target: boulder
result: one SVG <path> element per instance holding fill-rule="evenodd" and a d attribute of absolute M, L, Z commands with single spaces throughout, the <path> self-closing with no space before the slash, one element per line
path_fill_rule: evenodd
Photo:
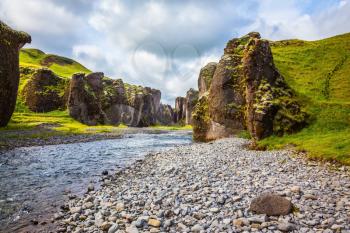
<path fill-rule="evenodd" d="M 185 105 L 186 114 L 185 121 L 186 125 L 191 125 L 192 123 L 192 113 L 194 108 L 197 103 L 199 95 L 199 92 L 191 88 L 186 94 L 186 107 Z"/>
<path fill-rule="evenodd" d="M 215 70 L 216 70 L 217 64 L 216 62 L 210 62 L 201 69 L 200 72 L 198 80 L 199 96 L 205 95 L 204 94 L 208 91 L 209 91 Z"/>
<path fill-rule="evenodd" d="M 101 101 L 102 87 L 102 83 L 103 73 L 92 73 L 88 75 L 80 73 L 73 75 L 70 85 L 70 89 L 68 101 L 68 108 L 70 116 L 79 121 L 85 124 L 90 125 L 104 124 L 106 122 L 106 118 L 105 114 L 102 110 Z"/>
<path fill-rule="evenodd" d="M 261 39 L 259 33 L 253 32 L 241 38 L 232 39 L 228 42 L 220 61 L 217 65 L 209 64 L 202 69 L 199 77 L 200 93 L 201 98 L 205 96 L 206 101 L 199 101 L 195 108 L 194 112 L 208 111 L 204 114 L 205 119 L 197 114 L 194 127 L 194 137 L 204 141 L 213 140 L 219 138 L 226 137 L 247 129 L 254 139 L 259 140 L 273 134 L 279 135 L 296 132 L 306 125 L 307 113 L 302 111 L 300 104 L 297 102 L 295 94 L 285 81 L 274 65 L 271 49 L 268 41 Z M 204 75 L 206 79 L 211 81 L 209 91 L 204 81 Z M 207 104 L 207 106 L 199 106 L 202 104 Z M 209 77 L 213 74 L 212 78 Z"/>
<path fill-rule="evenodd" d="M 269 193 L 268 193 L 260 195 L 260 196 L 254 199 L 253 199 L 250 205 L 250 211 L 254 212 L 258 214 L 265 214 L 269 216 L 273 216 L 286 215 L 292 212 L 293 205 L 292 204 L 289 200 L 285 198 L 275 194 Z"/>
<path fill-rule="evenodd" d="M 40 69 L 35 71 L 35 72 L 31 77 L 26 83 L 22 91 L 21 95 L 26 105 L 31 111 L 36 112 L 47 112 L 60 109 L 64 109 L 66 104 L 66 86 L 68 86 L 68 81 L 57 76 L 49 69 Z"/>
<path fill-rule="evenodd" d="M 26 33 L 13 30 L 4 23 L 0 21 L 0 85 L 0 127 L 6 126 L 8 123 L 14 111 L 16 103 L 19 81 L 19 49 L 27 43 L 31 43 L 31 37 Z"/>

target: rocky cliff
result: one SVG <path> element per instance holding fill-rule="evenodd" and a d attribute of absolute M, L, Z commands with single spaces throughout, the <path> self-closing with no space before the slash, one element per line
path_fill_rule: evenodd
<path fill-rule="evenodd" d="M 136 127 L 145 127 L 156 124 L 159 122 L 166 122 L 173 123 L 167 118 L 172 118 L 172 111 L 166 106 L 161 105 L 160 101 L 161 97 L 161 91 L 152 88 L 126 84 L 120 79 L 114 80 L 104 77 L 103 73 L 93 73 L 86 76 L 82 74 L 77 74 L 73 76 L 71 83 L 68 104 L 69 113 L 72 117 L 85 124 L 91 125 L 100 124 L 124 124 Z"/>
<path fill-rule="evenodd" d="M 104 124 L 106 122 L 106 118 L 105 114 L 102 110 L 101 102 L 102 88 L 102 83 L 103 73 L 94 73 L 87 75 L 82 73 L 78 73 L 73 75 L 70 84 L 70 88 L 68 100 L 68 108 L 70 116 L 79 121 L 85 124 L 90 125 Z"/>
<path fill-rule="evenodd" d="M 201 96 L 205 94 L 208 91 L 212 81 L 213 76 L 217 66 L 217 63 L 215 62 L 210 62 L 200 70 L 199 79 L 198 77 L 198 82 L 199 96 Z"/>
<path fill-rule="evenodd" d="M 186 115 L 186 98 L 184 97 L 177 97 L 175 100 L 174 118 L 174 122 L 178 123 L 179 124 L 183 124 L 185 123 Z"/>
<path fill-rule="evenodd" d="M 60 109 L 65 109 L 66 105 L 67 97 L 67 88 L 69 84 L 69 81 L 61 78 L 56 75 L 50 70 L 45 68 L 32 71 L 34 72 L 29 80 L 25 84 L 21 94 L 25 104 L 31 111 L 36 112 L 47 112 Z"/>
<path fill-rule="evenodd" d="M 13 30 L 4 23 L 0 21 L 0 85 L 0 127 L 6 126 L 10 119 L 14 111 L 16 102 L 19 82 L 19 49 L 27 43 L 31 43 L 31 37 L 26 33 Z"/>
<path fill-rule="evenodd" d="M 175 123 L 174 120 L 174 112 L 173 108 L 169 105 L 161 104 L 158 111 L 157 118 L 157 123 L 161 125 L 171 125 Z"/>
<path fill-rule="evenodd" d="M 192 113 L 197 103 L 199 95 L 198 91 L 192 88 L 186 92 L 186 97 L 177 97 L 175 100 L 174 118 L 174 122 L 177 124 L 184 125 L 188 125 L 192 124 Z"/>
<path fill-rule="evenodd" d="M 285 133 L 292 133 L 302 128 L 305 124 L 307 114 L 301 110 L 300 104 L 296 101 L 294 92 L 288 86 L 274 65 L 270 46 L 268 41 L 261 39 L 259 33 L 251 33 L 241 38 L 233 39 L 228 42 L 220 61 L 217 65 L 209 64 L 201 70 L 199 80 L 201 96 L 196 106 L 193 114 L 194 138 L 197 140 L 206 141 L 228 136 L 239 132 L 239 131 L 247 129 L 253 138 L 258 140 L 273 134 L 282 135 Z M 211 83 L 203 81 L 204 80 L 211 80 Z"/>
<path fill-rule="evenodd" d="M 199 92 L 191 88 L 186 94 L 186 103 L 185 110 L 186 112 L 185 117 L 185 121 L 186 125 L 191 125 L 192 123 L 192 113 L 194 108 L 197 103 L 199 95 Z"/>

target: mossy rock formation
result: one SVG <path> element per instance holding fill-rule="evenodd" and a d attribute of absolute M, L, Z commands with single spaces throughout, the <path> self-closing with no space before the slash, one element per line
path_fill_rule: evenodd
<path fill-rule="evenodd" d="M 235 134 L 243 130 L 248 130 L 253 138 L 259 140 L 273 134 L 282 135 L 286 133 L 292 133 L 297 131 L 304 127 L 306 123 L 307 114 L 303 112 L 300 105 L 295 98 L 295 94 L 275 67 L 269 43 L 267 40 L 261 39 L 259 33 L 253 32 L 241 38 L 233 39 L 228 42 L 223 55 L 220 61 L 217 65 L 213 73 L 206 72 L 206 76 L 213 74 L 212 78 L 206 77 L 207 80 L 211 80 L 210 86 L 208 91 L 203 93 L 194 111 L 194 138 L 203 141 L 213 140 L 219 138 Z M 199 80 L 203 79 L 203 70 L 207 70 L 208 64 L 201 72 Z"/>
<path fill-rule="evenodd" d="M 31 43 L 31 37 L 26 33 L 13 30 L 1 21 L 0 22 L 0 86 L 0 127 L 6 126 L 8 123 L 14 111 L 16 103 L 19 81 L 19 49 L 27 43 Z"/>
<path fill-rule="evenodd" d="M 198 91 L 191 88 L 186 94 L 186 110 L 185 121 L 186 125 L 191 125 L 192 123 L 192 114 L 193 110 L 196 105 L 198 101 L 199 93 Z"/>
<path fill-rule="evenodd" d="M 70 85 L 70 91 L 68 101 L 68 106 L 69 114 L 75 119 L 85 124 L 90 125 L 104 124 L 106 120 L 106 116 L 102 110 L 101 101 L 100 97 L 102 93 L 102 79 L 104 75 L 103 73 L 92 73 L 86 76 L 84 73 L 73 74 Z"/>
<path fill-rule="evenodd" d="M 185 124 L 186 116 L 186 98 L 184 97 L 177 97 L 175 100 L 174 118 L 174 122 L 178 123 L 179 124 Z"/>
<path fill-rule="evenodd" d="M 161 125 L 170 125 L 174 124 L 174 112 L 171 106 L 169 105 L 161 104 L 157 114 L 158 116 L 157 123 Z"/>
<path fill-rule="evenodd" d="M 106 77 L 101 73 L 93 73 L 86 76 L 83 74 L 75 74 L 72 78 L 68 103 L 68 107 L 70 115 L 77 120 L 85 124 L 91 125 L 102 124 L 112 124 L 114 125 L 123 124 L 136 127 L 145 127 L 155 125 L 159 122 L 163 122 L 165 111 L 160 112 L 161 102 L 160 104 L 161 95 L 161 91 L 147 87 L 143 87 L 124 83 L 121 79 L 114 80 Z M 169 122 L 165 118 L 164 121 Z"/>
<path fill-rule="evenodd" d="M 198 82 L 199 96 L 201 96 L 203 95 L 208 91 L 210 86 L 211 86 L 212 79 L 216 69 L 217 65 L 217 63 L 215 62 L 210 62 L 200 70 L 199 79 L 198 77 Z"/>
<path fill-rule="evenodd" d="M 31 111 L 36 112 L 47 112 L 61 109 L 65 109 L 67 100 L 67 86 L 69 85 L 69 81 L 56 76 L 51 70 L 43 68 L 45 69 L 38 69 L 26 83 L 23 89 L 21 94 L 25 104 Z"/>

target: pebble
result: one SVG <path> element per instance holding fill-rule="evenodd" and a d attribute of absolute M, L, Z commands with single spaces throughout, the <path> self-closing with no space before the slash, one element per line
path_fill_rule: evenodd
<path fill-rule="evenodd" d="M 112 224 L 110 228 L 108 229 L 108 233 L 114 233 L 118 231 L 118 224 Z"/>
<path fill-rule="evenodd" d="M 68 199 L 60 212 L 53 216 L 59 226 L 58 231 L 65 232 L 74 232 L 80 229 L 84 232 L 91 233 L 104 231 L 109 233 L 130 232 L 257 232 L 291 231 L 304 232 L 350 232 L 349 210 L 350 178 L 347 170 L 329 169 L 331 165 L 319 164 L 315 162 L 310 163 L 303 158 L 290 151 L 255 151 L 247 149 L 248 140 L 235 138 L 227 138 L 208 143 L 202 143 L 180 146 L 164 151 L 147 155 L 144 160 L 138 161 L 114 175 L 109 175 L 106 183 L 98 190 L 92 189 L 82 197 Z M 249 211 L 252 200 L 266 192 L 278 194 L 293 204 L 293 212 L 282 216 L 266 216 Z"/>
<path fill-rule="evenodd" d="M 89 192 L 94 191 L 94 185 L 93 184 L 89 184 L 87 188 L 88 193 Z"/>
<path fill-rule="evenodd" d="M 194 225 L 191 229 L 192 232 L 197 232 L 197 233 L 202 231 L 203 229 L 203 227 L 199 224 Z"/>
<path fill-rule="evenodd" d="M 155 219 L 149 219 L 148 224 L 151 226 L 156 227 L 160 227 L 161 223 L 159 220 Z"/>
<path fill-rule="evenodd" d="M 278 229 L 279 230 L 283 232 L 289 232 L 295 230 L 296 230 L 296 229 L 295 225 L 287 222 L 281 222 L 283 223 L 279 223 L 277 227 Z"/>

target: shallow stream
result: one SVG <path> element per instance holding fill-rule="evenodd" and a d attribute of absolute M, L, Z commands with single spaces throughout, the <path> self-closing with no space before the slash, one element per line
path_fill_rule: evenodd
<path fill-rule="evenodd" d="M 192 142 L 190 133 L 181 131 L 156 134 L 147 134 L 143 133 L 127 135 L 120 139 L 97 141 L 93 142 L 18 148 L 10 151 L 0 153 L 0 232 L 20 232 L 33 231 L 34 228 L 32 220 L 37 220 L 39 224 L 45 223 L 49 224 L 48 221 L 52 215 L 69 195 L 81 195 L 87 190 L 87 186 L 91 181 L 98 189 L 101 173 L 106 170 L 111 174 L 118 170 L 132 163 L 136 160 L 141 159 L 148 153 L 164 150 L 179 145 L 188 144 Z"/>

